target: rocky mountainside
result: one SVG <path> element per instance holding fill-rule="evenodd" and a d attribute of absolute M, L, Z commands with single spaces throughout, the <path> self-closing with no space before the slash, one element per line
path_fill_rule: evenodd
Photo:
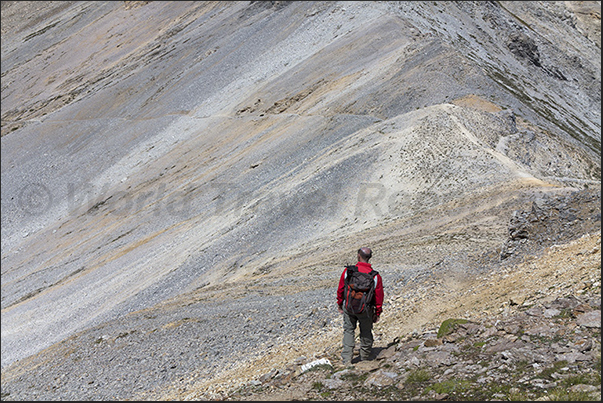
<path fill-rule="evenodd" d="M 356 399 L 348 384 L 359 382 L 384 399 L 542 397 L 542 393 L 574 383 L 593 386 L 593 371 L 600 367 L 600 194 L 601 73 L 600 2 L 147 2 L 2 1 L 1 195 L 2 199 L 2 400 L 199 399 L 203 398 Z M 373 265 L 382 273 L 387 293 L 383 317 L 376 327 L 376 359 L 349 371 L 336 366 L 342 323 L 335 307 L 335 288 L 342 269 L 364 244 L 374 249 Z M 475 396 L 461 374 L 476 384 L 510 382 L 516 388 Z M 408 386 L 408 376 L 428 372 L 433 385 L 459 381 L 458 388 Z M 432 337 L 446 319 L 465 320 L 443 337 Z M 302 374 L 300 366 L 324 358 L 333 363 Z M 540 325 L 564 329 L 554 336 L 538 329 Z M 571 393 L 593 393 L 582 385 Z"/>

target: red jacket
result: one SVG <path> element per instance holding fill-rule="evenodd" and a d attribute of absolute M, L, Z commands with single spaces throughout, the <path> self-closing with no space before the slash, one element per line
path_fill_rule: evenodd
<path fill-rule="evenodd" d="M 382 306 L 384 298 L 384 292 L 381 275 L 379 273 L 376 277 L 377 281 L 375 292 L 375 313 L 378 317 L 382 311 Z M 337 292 L 337 304 L 341 306 L 343 304 L 344 296 L 344 284 L 347 268 L 345 268 L 341 275 L 339 284 Z M 362 262 L 358 262 L 356 265 L 360 272 L 369 273 L 372 269 L 371 264 Z"/>

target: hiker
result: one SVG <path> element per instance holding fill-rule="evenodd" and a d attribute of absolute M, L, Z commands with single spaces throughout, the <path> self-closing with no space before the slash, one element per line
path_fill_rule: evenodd
<path fill-rule="evenodd" d="M 358 323 L 360 330 L 360 360 L 369 360 L 372 351 L 373 339 L 372 329 L 373 323 L 377 323 L 382 312 L 382 305 L 384 298 L 382 279 L 379 273 L 373 270 L 369 261 L 372 256 L 372 250 L 367 247 L 362 247 L 357 251 L 358 263 L 354 266 L 346 266 L 341 276 L 337 292 L 338 311 L 343 314 L 343 347 L 341 355 L 344 365 L 351 365 L 352 361 L 355 342 L 355 330 Z M 362 296 L 350 287 L 349 280 L 353 277 L 364 276 L 355 272 L 369 274 L 368 280 L 373 287 Z M 364 300 L 367 296 L 369 300 Z"/>

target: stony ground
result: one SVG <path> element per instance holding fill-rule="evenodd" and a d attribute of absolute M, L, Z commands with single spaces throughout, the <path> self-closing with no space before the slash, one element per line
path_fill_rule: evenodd
<path fill-rule="evenodd" d="M 336 345 L 326 349 L 324 355 L 286 362 L 240 388 L 220 390 L 215 388 L 203 394 L 181 396 L 187 398 L 242 400 L 468 400 L 601 400 L 601 332 L 600 233 L 587 235 L 567 245 L 549 249 L 541 259 L 530 259 L 513 269 L 490 274 L 466 289 L 451 290 L 447 296 L 454 304 L 432 295 L 428 300 L 416 307 L 420 310 L 441 310 L 433 321 L 415 332 L 384 340 L 376 345 L 374 360 L 360 362 L 356 356 L 354 366 L 346 368 L 339 364 L 339 350 Z M 326 358 L 331 365 L 320 364 L 303 371 L 301 365 L 315 362 L 319 358 Z M 390 332 L 391 323 L 378 325 L 377 332 Z"/>
<path fill-rule="evenodd" d="M 375 327 L 377 361 L 359 364 L 349 373 L 339 365 L 341 323 L 315 337 L 290 342 L 233 371 L 228 371 L 210 383 L 198 383 L 191 389 L 185 388 L 167 395 L 171 399 L 292 400 L 396 400 L 448 398 L 455 400 L 487 400 L 505 398 L 513 400 L 532 400 L 548 396 L 568 397 L 573 382 L 583 382 L 599 388 L 575 387 L 571 396 L 591 400 L 600 390 L 600 346 L 600 192 L 595 189 L 542 198 L 524 210 L 516 210 L 510 219 L 507 238 L 500 252 L 505 258 L 485 271 L 473 268 L 472 275 L 438 269 L 438 265 L 415 276 L 402 287 L 390 291 L 382 320 Z M 472 333 L 444 338 L 436 337 L 443 322 L 452 319 L 469 320 Z M 319 366 L 318 370 L 302 374 L 300 366 L 325 358 L 334 366 Z M 582 345 L 588 345 L 588 358 L 569 358 L 571 370 L 560 364 L 567 361 L 563 354 L 583 353 Z M 540 372 L 547 374 L 546 387 L 533 386 Z M 557 372 L 576 378 L 564 383 L 551 375 Z M 594 323 L 577 325 L 578 317 L 588 312 L 582 321 L 595 315 Z M 446 359 L 425 357 L 429 350 L 445 355 Z M 503 341 L 518 340 L 517 344 L 504 345 Z M 413 376 L 425 376 L 421 382 L 413 381 Z M 503 382 L 507 387 L 501 389 L 493 384 Z M 411 356 L 419 348 L 416 359 Z M 360 383 L 362 389 L 354 391 Z"/>
<path fill-rule="evenodd" d="M 383 273 L 389 284 L 382 320 L 375 326 L 375 360 L 356 364 L 352 370 L 340 367 L 341 318 L 334 307 L 332 278 L 338 278 L 339 266 L 331 273 L 313 272 L 311 265 L 296 281 L 295 273 L 270 273 L 220 287 L 203 287 L 195 292 L 88 330 L 2 371 L 2 400 L 343 400 L 371 399 L 402 400 L 415 399 L 486 400 L 503 398 L 527 400 L 554 396 L 591 398 L 600 392 L 600 363 L 600 190 L 584 190 L 545 196 L 510 215 L 506 237 L 488 265 L 484 256 L 473 259 L 474 265 L 456 270 L 454 263 L 464 262 L 460 257 L 447 260 L 436 254 L 422 256 L 430 264 L 396 273 L 392 266 Z M 447 244 L 441 228 L 436 243 L 448 255 L 453 247 L 461 251 L 464 243 Z M 441 325 L 450 319 L 467 321 L 438 338 Z M 332 366 L 322 365 L 302 374 L 300 366 L 327 358 Z"/>

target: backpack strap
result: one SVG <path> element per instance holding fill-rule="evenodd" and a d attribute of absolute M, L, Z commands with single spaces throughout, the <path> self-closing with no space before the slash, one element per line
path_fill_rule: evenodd
<path fill-rule="evenodd" d="M 377 281 L 377 276 L 379 273 L 379 272 L 373 269 L 372 269 L 370 273 L 369 273 L 372 277 L 374 281 L 374 289 L 378 288 L 377 287 L 378 279 Z"/>
<path fill-rule="evenodd" d="M 359 270 L 357 266 L 355 265 L 347 265 L 349 266 L 345 266 L 347 270 L 346 269 L 345 279 L 347 282 L 348 276 L 349 278 L 348 274 Z M 372 277 L 375 281 L 375 287 L 377 283 L 376 277 L 379 273 L 379 272 L 373 269 L 368 274 L 372 276 Z"/>
<path fill-rule="evenodd" d="M 358 271 L 358 267 L 355 265 L 348 265 L 350 266 L 345 266 L 346 268 L 345 280 L 347 283 L 348 278 L 350 277 L 349 274 L 355 271 Z"/>

